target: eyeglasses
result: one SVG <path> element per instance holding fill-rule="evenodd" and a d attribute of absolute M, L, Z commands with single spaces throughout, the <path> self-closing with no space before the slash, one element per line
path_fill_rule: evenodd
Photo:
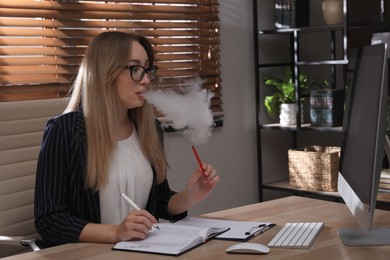
<path fill-rule="evenodd" d="M 157 74 L 157 66 L 154 66 L 154 65 L 147 68 L 144 67 L 140 65 L 135 65 L 131 66 L 125 66 L 124 69 L 128 69 L 130 71 L 130 75 L 132 79 L 136 82 L 141 82 L 144 77 L 146 73 L 148 77 L 151 81 L 155 79 Z"/>

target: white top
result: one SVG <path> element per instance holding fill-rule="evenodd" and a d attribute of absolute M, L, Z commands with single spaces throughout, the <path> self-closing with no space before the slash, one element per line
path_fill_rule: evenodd
<path fill-rule="evenodd" d="M 130 211 L 135 210 L 119 195 L 123 192 L 142 209 L 146 207 L 153 179 L 153 173 L 150 163 L 142 151 L 139 142 L 137 133 L 135 127 L 130 137 L 124 140 L 118 141 L 116 150 L 114 151 L 111 163 L 109 167 L 109 175 L 107 184 L 102 187 L 99 191 L 100 205 L 101 223 L 112 224 L 120 224 Z"/>

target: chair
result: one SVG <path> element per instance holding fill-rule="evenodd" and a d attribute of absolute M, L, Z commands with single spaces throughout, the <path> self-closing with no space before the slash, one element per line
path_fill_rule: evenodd
<path fill-rule="evenodd" d="M 46 100 L 42 100 L 11 102 L 0 102 L 0 258 L 25 251 L 38 250 L 40 249 L 35 245 L 35 241 L 38 236 L 34 226 L 34 197 L 35 177 L 37 160 L 44 130 L 47 120 L 51 117 L 61 114 L 66 105 L 66 100 L 62 99 L 50 99 Z"/>

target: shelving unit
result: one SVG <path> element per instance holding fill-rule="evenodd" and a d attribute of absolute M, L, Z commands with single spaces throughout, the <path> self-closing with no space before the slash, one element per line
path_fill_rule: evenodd
<path fill-rule="evenodd" d="M 345 65 L 348 63 L 347 52 L 347 20 L 346 18 L 342 24 L 332 25 L 326 25 L 297 28 L 287 28 L 279 29 L 263 30 L 258 27 L 257 14 L 257 1 L 254 0 L 254 14 L 255 46 L 259 45 L 258 38 L 267 35 L 273 35 L 288 34 L 290 39 L 290 61 L 281 63 L 276 62 L 266 63 L 262 63 L 259 59 L 259 54 L 257 50 L 255 65 L 258 68 L 256 77 L 258 81 L 257 87 L 260 85 L 259 74 L 258 70 L 262 68 L 275 67 L 283 67 L 290 66 L 293 72 L 293 80 L 296 86 L 295 90 L 296 92 L 296 98 L 298 106 L 297 123 L 296 128 L 300 129 L 302 124 L 300 114 L 301 114 L 300 107 L 300 102 L 301 94 L 299 90 L 299 80 L 297 80 L 300 74 L 301 66 L 331 65 L 332 83 L 332 88 L 335 88 L 335 83 L 337 76 L 337 71 L 336 67 L 340 65 Z M 300 39 L 302 34 L 318 33 L 325 32 L 330 34 L 329 48 L 330 54 L 329 59 L 323 60 L 313 59 L 315 60 L 303 60 L 300 56 Z M 342 0 L 346 11 L 347 0 Z M 337 32 L 341 33 L 339 41 L 337 41 Z M 341 55 L 338 55 L 338 49 L 341 49 Z M 260 99 L 257 107 L 260 107 Z M 257 97 L 260 98 L 260 94 L 258 93 Z M 306 129 L 309 125 L 304 125 Z M 264 127 L 268 127 L 265 123 Z M 276 127 L 274 123 L 272 127 Z M 342 56 L 339 59 L 338 56 Z"/>
<path fill-rule="evenodd" d="M 300 104 L 301 94 L 299 90 L 299 81 L 297 80 L 302 66 L 326 66 L 330 67 L 332 80 L 332 87 L 336 87 L 337 76 L 337 66 L 342 66 L 348 63 L 347 56 L 347 32 L 346 28 L 347 22 L 345 18 L 343 24 L 331 25 L 325 25 L 297 28 L 275 29 L 268 29 L 264 30 L 259 27 L 258 14 L 257 12 L 259 0 L 253 0 L 254 20 L 254 38 L 255 54 L 256 80 L 256 88 L 257 128 L 258 151 L 259 161 L 258 165 L 259 173 L 259 185 L 260 189 L 259 196 L 259 200 L 263 201 L 263 189 L 293 192 L 295 193 L 299 191 L 293 188 L 288 185 L 288 172 L 285 180 L 267 183 L 263 183 L 262 136 L 264 131 L 271 131 L 278 130 L 291 132 L 291 148 L 297 148 L 297 136 L 299 132 L 308 132 L 326 133 L 330 132 L 338 134 L 342 134 L 342 127 L 327 128 L 317 127 L 311 127 L 310 123 L 301 122 L 301 108 Z M 294 126 L 282 127 L 277 123 L 264 123 L 261 119 L 261 111 L 263 99 L 260 90 L 261 83 L 260 76 L 260 71 L 265 68 L 277 68 L 280 67 L 290 67 L 293 73 L 293 80 L 297 89 L 295 94 L 298 106 L 297 124 Z M 277 35 L 275 36 L 285 35 L 285 39 L 289 39 L 289 56 L 287 62 L 262 62 L 259 57 L 259 39 L 268 35 Z M 301 59 L 301 38 L 303 34 L 320 33 L 329 33 L 329 49 L 330 57 L 327 59 Z M 346 7 L 346 0 L 343 1 Z"/>
<path fill-rule="evenodd" d="M 320 145 L 341 146 L 343 135 L 343 127 L 312 127 L 308 122 L 301 122 L 301 109 L 300 102 L 301 94 L 299 90 L 299 85 L 298 76 L 301 72 L 301 68 L 315 67 L 316 71 L 326 70 L 330 70 L 332 84 L 332 88 L 343 88 L 344 77 L 343 72 L 343 68 L 348 62 L 348 32 L 349 34 L 348 12 L 349 0 L 343 0 L 344 10 L 345 17 L 342 24 L 332 25 L 318 25 L 298 28 L 276 29 L 266 29 L 260 28 L 258 18 L 258 5 L 261 0 L 253 0 L 254 34 L 255 76 L 256 104 L 257 118 L 256 116 L 257 134 L 257 139 L 259 182 L 259 202 L 264 200 L 264 191 L 274 191 L 302 196 L 314 197 L 327 200 L 338 201 L 342 200 L 337 192 L 313 191 L 292 187 L 289 183 L 288 166 L 283 164 L 288 164 L 287 157 L 287 149 L 293 148 L 297 148 L 299 144 L 298 138 L 302 135 L 308 134 L 317 136 L 317 140 L 308 141 L 309 145 Z M 298 106 L 297 124 L 295 126 L 281 127 L 280 124 L 273 122 L 267 122 L 264 111 L 262 111 L 264 98 L 262 91 L 261 72 L 264 69 L 269 69 L 276 70 L 282 67 L 291 67 L 296 88 L 295 94 Z M 260 42 L 261 38 L 270 36 L 285 37 L 282 39 L 289 41 L 288 46 L 289 49 L 288 60 L 278 60 L 274 62 L 267 59 L 263 63 L 259 50 L 262 46 Z M 312 59 L 302 58 L 301 41 L 302 37 L 318 33 L 329 34 L 328 39 L 328 50 L 323 50 L 329 54 L 330 58 L 316 58 Z M 285 166 L 279 165 L 270 170 L 270 168 L 264 170 L 266 164 L 271 156 L 279 152 L 269 151 L 272 145 L 263 148 L 263 141 L 269 141 L 268 135 L 276 136 L 275 132 L 282 135 L 282 154 L 283 159 L 275 164 L 280 164 Z M 390 195 L 380 194 L 378 204 L 382 206 L 389 206 L 389 199 Z M 330 137 L 330 143 L 326 137 L 322 141 L 324 135 Z M 314 143 L 320 139 L 323 143 Z M 264 160 L 264 155 L 268 156 L 268 160 Z M 289 140 L 287 145 L 285 140 Z"/>
<path fill-rule="evenodd" d="M 283 131 L 283 135 L 288 135 L 291 142 L 286 148 L 296 148 L 298 144 L 298 135 L 302 132 L 313 132 L 324 133 L 333 132 L 342 136 L 342 127 L 332 128 L 315 128 L 305 122 L 301 122 L 301 113 L 299 84 L 298 77 L 302 66 L 330 66 L 332 80 L 336 82 L 337 74 L 337 66 L 343 65 L 347 64 L 347 32 L 346 28 L 347 22 L 345 18 L 343 24 L 333 26 L 325 25 L 309 27 L 278 29 L 264 29 L 259 26 L 259 22 L 258 11 L 260 0 L 253 0 L 254 20 L 254 36 L 255 56 L 256 78 L 255 82 L 256 88 L 257 130 L 258 150 L 259 192 L 259 201 L 264 201 L 263 190 L 272 190 L 292 193 L 298 195 L 314 195 L 337 200 L 337 194 L 332 193 L 314 192 L 306 191 L 294 188 L 289 185 L 288 176 L 288 168 L 284 167 L 286 172 L 279 177 L 270 181 L 265 181 L 267 177 L 263 171 L 264 166 L 262 140 L 265 132 L 270 131 L 278 132 Z M 262 69 L 275 68 L 290 67 L 293 73 L 293 80 L 296 86 L 296 93 L 295 94 L 298 105 L 297 126 L 282 127 L 277 123 L 273 123 L 263 122 L 264 112 L 262 112 L 264 96 L 261 92 L 261 87 L 262 83 L 260 78 Z M 303 34 L 322 33 L 330 33 L 329 42 L 329 59 L 301 59 L 301 38 Z M 287 46 L 289 50 L 287 59 L 283 59 L 276 61 L 271 60 L 264 62 L 260 57 L 259 50 L 262 46 L 260 42 L 261 38 L 269 36 L 279 37 L 283 40 L 288 42 Z M 341 32 L 341 39 L 337 39 L 337 32 Z M 285 154 L 287 157 L 287 151 L 285 146 L 284 148 Z M 337 55 L 340 48 L 342 54 Z M 287 164 L 286 159 L 283 163 Z M 345 5 L 347 0 L 344 0 Z"/>

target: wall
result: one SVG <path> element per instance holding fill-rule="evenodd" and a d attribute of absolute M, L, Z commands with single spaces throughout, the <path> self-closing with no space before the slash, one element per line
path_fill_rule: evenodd
<path fill-rule="evenodd" d="M 255 113 L 254 65 L 253 51 L 252 0 L 219 0 L 220 19 L 221 61 L 222 90 L 225 114 L 223 127 L 214 129 L 213 134 L 208 143 L 197 146 L 198 153 L 203 161 L 213 164 L 221 177 L 221 181 L 209 197 L 190 211 L 190 215 L 195 215 L 257 202 L 258 194 L 257 163 Z M 191 149 L 191 142 L 179 133 L 168 133 L 165 140 L 166 150 L 171 169 L 169 175 L 170 185 L 174 190 L 179 191 L 185 187 L 188 178 L 197 165 Z"/>

